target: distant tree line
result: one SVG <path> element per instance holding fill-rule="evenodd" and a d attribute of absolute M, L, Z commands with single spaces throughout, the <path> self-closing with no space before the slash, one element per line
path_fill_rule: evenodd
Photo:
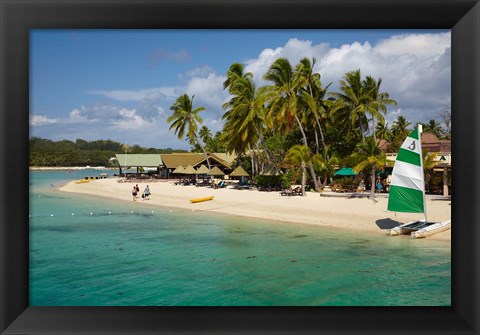
<path fill-rule="evenodd" d="M 149 148 L 145 148 L 138 145 L 129 146 L 112 140 L 103 140 L 87 141 L 82 139 L 78 139 L 74 142 L 69 140 L 54 141 L 47 139 L 36 137 L 32 137 L 29 142 L 29 162 L 30 166 L 84 166 L 88 165 L 93 166 L 111 166 L 117 164 L 109 160 L 118 153 L 141 154 L 162 154 L 176 152 L 187 152 L 184 150 L 174 150 L 170 148 L 165 149 Z"/>

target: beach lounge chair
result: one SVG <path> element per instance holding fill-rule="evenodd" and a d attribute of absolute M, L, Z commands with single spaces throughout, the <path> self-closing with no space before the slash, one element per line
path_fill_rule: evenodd
<path fill-rule="evenodd" d="M 211 181 L 206 179 L 204 180 L 201 181 L 203 182 L 197 182 L 196 185 L 198 187 L 209 186 L 211 185 Z"/>
<path fill-rule="evenodd" d="M 294 196 L 295 195 L 299 195 L 301 196 L 302 194 L 302 190 L 300 186 L 295 187 L 292 191 Z"/>
<path fill-rule="evenodd" d="M 293 189 L 291 188 L 287 188 L 283 190 L 282 190 L 280 194 L 282 195 L 280 196 L 292 196 L 293 194 Z"/>
<path fill-rule="evenodd" d="M 226 181 L 222 180 L 217 184 L 214 184 L 214 188 L 225 188 L 226 186 L 225 182 Z"/>

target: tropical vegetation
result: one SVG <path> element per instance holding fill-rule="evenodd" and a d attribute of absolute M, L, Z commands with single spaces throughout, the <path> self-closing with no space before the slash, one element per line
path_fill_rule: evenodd
<path fill-rule="evenodd" d="M 379 148 L 380 143 L 388 143 L 387 151 L 396 152 L 414 125 L 402 115 L 386 120 L 389 108 L 397 106 L 397 101 L 382 89 L 382 79 L 363 74 L 360 69 L 349 71 L 339 80 L 338 91 L 330 91 L 331 83 L 323 83 L 320 73 L 315 70 L 316 59 L 304 57 L 295 65 L 285 58 L 275 59 L 262 76 L 265 85 L 257 86 L 253 73 L 247 72 L 244 64 L 234 63 L 228 68 L 223 86 L 229 97 L 223 105 L 223 129 L 214 133 L 205 125 L 202 116 L 206 107 L 195 105 L 194 95 L 181 94 L 170 107 L 171 114 L 167 120 L 172 132 L 189 143 L 193 152 L 203 152 L 208 160 L 207 152 L 229 152 L 237 155 L 236 164 L 241 165 L 261 183 L 280 181 L 285 185 L 302 183 L 303 192 L 307 189 L 321 190 L 332 181 L 335 171 L 341 166 L 351 167 L 374 181 L 375 175 L 387 165 L 385 154 Z M 108 140 L 89 142 L 81 140 L 56 142 L 32 137 L 30 141 L 30 165 L 108 165 L 109 159 L 116 153 L 125 152 L 125 145 Z M 441 139 L 451 139 L 451 109 L 447 108 L 438 113 L 439 118 L 422 123 L 425 132 L 431 132 Z M 134 146 L 128 148 L 128 153 L 169 153 L 172 149 L 148 149 Z M 431 172 L 431 166 L 426 173 Z"/>
<path fill-rule="evenodd" d="M 117 166 L 115 162 L 111 160 L 117 153 L 142 154 L 165 154 L 175 152 L 186 152 L 186 150 L 176 150 L 169 148 L 164 149 L 148 148 L 144 148 L 137 145 L 128 146 L 124 144 L 110 140 L 102 140 L 88 141 L 81 139 L 73 141 L 66 140 L 54 141 L 37 137 L 32 137 L 29 141 L 29 166 L 43 166 L 47 167 L 58 166 L 64 166 L 68 167 L 75 166 Z"/>
<path fill-rule="evenodd" d="M 312 188 L 320 191 L 332 180 L 335 170 L 342 166 L 354 167 L 357 171 L 371 176 L 373 185 L 376 173 L 383 170 L 387 163 L 386 156 L 379 148 L 380 140 L 386 141 L 390 152 L 396 152 L 414 125 L 403 116 L 398 116 L 391 125 L 384 120 L 389 108 L 397 106 L 397 101 L 381 89 L 382 79 L 362 75 L 360 68 L 349 72 L 340 79 L 338 92 L 328 91 L 332 83 L 322 84 L 320 73 L 314 70 L 316 59 L 303 58 L 295 65 L 286 58 L 277 58 L 270 66 L 262 78 L 267 84 L 257 88 L 252 72 L 246 72 L 244 64 L 234 62 L 227 71 L 223 87 L 229 94 L 229 99 L 222 105 L 224 128 L 213 137 L 206 126 L 202 126 L 199 136 L 195 135 L 201 123 L 185 120 L 179 124 L 189 129 L 183 130 L 202 139 L 203 147 L 196 141 L 190 140 L 192 151 L 228 151 L 237 155 L 237 164 L 241 165 L 260 181 L 274 180 L 263 176 L 271 176 L 270 171 L 284 172 L 285 176 L 281 181 L 287 184 L 301 183 L 303 191 Z M 442 120 L 430 120 L 424 124 L 424 131 L 433 133 L 441 139 L 450 139 L 450 127 L 449 108 L 438 115 Z M 169 119 L 177 134 L 179 118 L 173 104 L 174 113 Z"/>

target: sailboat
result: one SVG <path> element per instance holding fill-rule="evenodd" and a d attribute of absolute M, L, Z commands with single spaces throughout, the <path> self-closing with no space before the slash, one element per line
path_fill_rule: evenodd
<path fill-rule="evenodd" d="M 396 212 L 419 213 L 424 213 L 424 219 L 417 220 L 404 224 L 398 226 L 388 230 L 387 235 L 409 234 L 414 238 L 421 238 L 435 234 L 450 228 L 451 220 L 436 222 L 428 221 L 427 216 L 424 177 L 421 140 L 422 126 L 418 124 L 418 128 L 414 130 L 409 134 L 399 150 L 395 163 L 392 174 L 387 210 Z"/>

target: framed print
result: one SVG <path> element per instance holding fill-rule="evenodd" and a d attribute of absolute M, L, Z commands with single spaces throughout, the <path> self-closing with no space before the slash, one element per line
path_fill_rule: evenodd
<path fill-rule="evenodd" d="M 0 180 L 0 330 L 1 334 L 188 333 L 284 333 L 357 334 L 392 333 L 478 334 L 479 294 L 478 263 L 479 142 L 480 6 L 477 1 L 370 2 L 366 1 L 139 1 L 39 1 L 5 0 L 1 4 Z M 255 83 L 259 87 L 278 79 L 274 68 L 260 64 L 291 42 L 291 54 L 303 49 L 315 64 L 313 49 L 330 53 L 329 66 L 342 69 L 321 77 L 323 86 L 332 81 L 336 91 L 345 93 L 348 80 L 358 75 L 365 87 L 383 82 L 365 70 L 347 72 L 333 56 L 347 50 L 361 55 L 350 66 L 361 64 L 363 53 L 373 48 L 368 42 L 348 39 L 313 45 L 291 38 L 278 45 L 274 38 L 293 30 L 300 36 L 313 36 L 314 32 L 357 35 L 390 32 L 377 38 L 390 41 L 411 31 L 435 31 L 435 42 L 413 41 L 420 55 L 439 47 L 438 55 L 425 60 L 444 82 L 436 82 L 447 96 L 451 86 L 451 152 L 445 161 L 455 154 L 455 167 L 440 171 L 430 192 L 451 193 L 451 204 L 442 203 L 451 215 L 451 257 L 431 243 L 418 252 L 422 254 L 409 263 L 415 240 L 398 239 L 400 245 L 374 248 L 374 239 L 353 236 L 346 247 L 333 232 L 313 239 L 303 230 L 246 224 L 234 218 L 218 232 L 218 226 L 195 221 L 199 212 L 214 208 L 221 213 L 234 214 L 255 209 L 254 202 L 264 201 L 251 192 L 252 183 L 274 194 L 303 220 L 309 220 L 293 193 L 313 195 L 320 185 L 304 188 L 314 168 L 306 163 L 314 153 L 301 156 L 307 140 L 316 139 L 318 152 L 324 137 L 319 120 L 305 133 L 300 118 L 290 111 L 312 100 L 280 105 L 289 94 L 262 87 L 267 92 L 259 110 L 267 105 L 275 114 L 269 127 L 283 131 L 299 125 L 298 136 L 289 143 L 299 151 L 284 153 L 281 169 L 260 168 L 254 159 L 264 149 L 249 147 L 250 156 L 242 161 L 249 171 L 265 171 L 265 179 L 251 179 L 248 171 L 230 165 L 227 156 L 207 154 L 196 134 L 179 127 L 181 106 L 222 105 L 229 109 L 236 71 L 236 57 L 255 43 L 248 36 L 262 36 L 264 44 L 253 52 L 266 58 L 251 60 L 247 69 L 256 78 L 265 75 Z M 107 124 L 119 135 L 114 160 L 120 182 L 113 190 L 130 201 L 100 205 L 83 194 L 72 207 L 62 207 L 64 199 L 50 192 L 30 194 L 38 180 L 32 180 L 32 124 L 46 127 L 33 129 L 33 135 L 62 141 L 69 134 L 74 137 L 54 149 L 49 157 L 38 155 L 33 165 L 46 165 L 47 159 L 68 159 L 96 166 L 95 159 L 76 156 L 69 145 L 87 146 L 92 133 L 111 138 Z M 335 185 L 354 192 L 367 182 L 375 204 L 385 206 L 397 184 L 387 180 L 391 170 L 374 170 L 363 179 L 355 175 L 367 165 L 343 170 L 347 179 Z M 177 177 L 180 165 L 189 165 L 184 152 L 137 155 L 135 144 L 158 131 L 159 122 L 170 123 L 165 136 L 144 145 L 157 148 L 156 141 L 198 150 L 198 160 Z M 190 206 L 164 213 L 146 204 L 159 202 L 156 185 L 148 193 L 144 178 L 179 180 L 170 191 Z M 139 56 L 140 45 L 149 45 L 149 53 L 141 54 L 149 71 L 205 93 L 181 95 L 180 85 L 156 89 L 129 60 Z M 390 63 L 392 73 L 405 73 L 416 61 L 401 52 L 405 44 L 383 43 L 382 56 L 377 52 L 371 59 Z M 220 54 L 229 54 L 230 72 L 215 76 L 206 59 L 175 73 L 160 63 L 166 60 L 180 64 L 194 58 L 189 48 L 215 61 Z M 217 194 L 226 194 L 222 182 L 215 182 L 211 161 L 221 177 L 228 170 L 232 202 L 238 194 L 248 194 L 250 200 L 229 213 L 218 210 Z M 431 92 L 427 70 L 417 89 L 401 91 L 412 107 Z M 328 286 L 320 288 L 308 273 L 333 264 L 351 265 L 351 271 L 329 270 Z M 98 192 L 92 185 L 110 173 L 74 171 L 77 187 Z M 389 249 L 391 263 L 403 262 L 394 270 L 379 263 L 368 263 L 361 254 L 375 255 Z M 272 176 L 286 174 L 293 168 L 289 181 L 298 181 L 299 187 L 285 187 L 276 190 Z M 87 104 L 62 89 L 87 81 L 98 85 L 74 87 L 91 98 Z M 83 271 L 68 274 L 73 256 L 86 255 Z M 254 279 L 246 274 L 242 282 L 231 278 L 242 275 L 247 263 L 261 273 Z M 268 241 L 282 246 L 281 262 L 269 256 L 281 250 L 264 251 Z M 363 125 L 359 117 L 356 142 L 364 141 L 370 125 Z M 350 296 L 348 284 L 354 282 L 363 288 L 357 302 Z M 171 47 L 157 48 L 158 32 L 167 32 Z M 184 243 L 183 256 L 195 261 L 183 267 L 178 260 L 178 245 Z M 346 96 L 332 91 L 329 108 L 343 108 L 334 102 Z M 244 123 L 231 122 L 229 137 L 237 136 Z M 50 249 L 49 260 L 37 256 L 39 243 Z M 110 81 L 101 81 L 100 71 L 115 63 L 117 67 L 106 75 Z M 213 130 L 220 130 L 221 119 L 205 116 Z M 161 288 L 148 284 L 148 277 L 165 278 Z M 224 88 L 221 96 L 208 90 L 213 81 Z M 254 87 L 247 74 L 237 90 Z M 246 285 L 243 292 L 226 301 L 237 285 Z M 246 148 L 244 135 L 228 148 Z M 165 299 L 148 299 L 149 290 L 158 290 Z M 112 279 L 116 262 L 129 265 Z M 268 213 L 259 219 L 296 220 Z M 289 245 L 296 245 L 305 262 L 289 251 Z M 294 57 L 290 68 L 300 72 L 302 63 Z M 56 107 L 70 109 L 67 116 L 54 115 Z M 42 186 L 57 190 L 56 182 L 44 179 Z M 128 42 L 115 42 L 119 33 L 129 34 Z M 378 220 L 375 225 L 384 230 L 392 221 Z M 99 268 L 93 260 L 101 258 L 111 267 Z M 392 106 L 397 103 L 386 94 L 381 103 Z M 415 280 L 418 291 L 409 292 L 407 282 Z M 74 287 L 68 284 L 75 278 L 89 278 Z M 144 282 L 136 287 L 122 284 L 122 280 Z M 131 189 L 131 173 L 142 189 Z M 125 229 L 123 236 L 109 234 L 120 226 Z M 290 272 L 290 280 L 281 280 L 283 268 Z M 204 161 L 203 186 L 197 176 Z M 395 294 L 396 300 L 388 300 L 387 285 Z M 420 135 L 410 134 L 414 150 Z M 190 227 L 189 234 L 177 234 L 184 225 Z M 211 241 L 225 249 L 212 251 Z M 341 136 L 326 128 L 325 136 Z M 63 238 L 68 232 L 76 232 L 74 239 Z M 239 237 L 251 229 L 248 241 Z M 162 242 L 162 249 L 146 248 Z M 385 79 L 382 87 L 396 85 Z M 104 287 L 95 278 L 106 278 Z M 64 295 L 53 294 L 62 286 Z M 255 66 L 264 67 L 263 72 L 255 72 Z M 172 275 L 172 271 L 181 272 L 185 277 Z M 67 219 L 77 224 L 62 225 Z M 219 294 L 209 290 L 214 284 Z M 31 225 L 41 219 L 44 225 Z M 200 115 L 211 115 L 199 108 Z M 169 143 L 166 137 L 180 140 Z M 443 280 L 452 285 L 437 285 Z M 323 290 L 314 300 L 316 290 Z"/>

